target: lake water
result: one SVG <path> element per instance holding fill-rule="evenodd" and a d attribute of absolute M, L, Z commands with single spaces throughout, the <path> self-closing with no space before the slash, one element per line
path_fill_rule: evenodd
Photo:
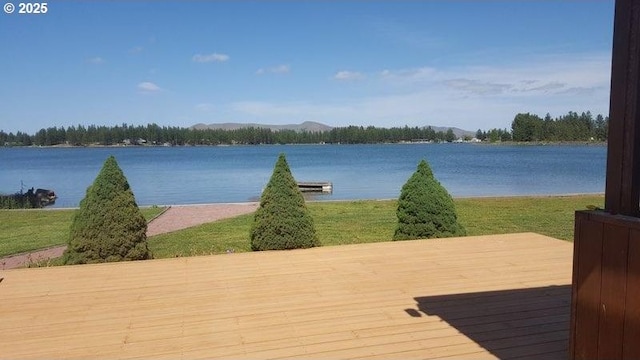
<path fill-rule="evenodd" d="M 139 205 L 218 203 L 254 201 L 258 199 L 272 172 L 279 153 L 285 152 L 294 177 L 299 181 L 331 181 L 334 187 L 333 194 L 317 196 L 318 200 L 397 198 L 403 184 L 413 172 L 421 159 L 426 159 L 430 164 L 436 177 L 456 197 L 478 196 L 532 195 L 605 192 L 606 146 L 495 146 L 464 144 L 386 144 L 382 145 L 296 145 L 203 147 L 51 148 L 0 148 L 0 193 L 14 193 L 20 190 L 21 180 L 26 187 L 53 189 L 59 197 L 55 207 L 77 207 L 108 155 L 114 155 L 124 172 L 134 192 Z"/>

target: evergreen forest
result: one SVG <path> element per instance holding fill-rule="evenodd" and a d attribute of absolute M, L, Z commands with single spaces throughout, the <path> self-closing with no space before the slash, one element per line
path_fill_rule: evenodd
<path fill-rule="evenodd" d="M 134 125 L 123 124 L 114 126 L 83 125 L 44 128 L 32 135 L 24 132 L 8 133 L 0 130 L 0 146 L 47 146 L 66 145 L 70 146 L 150 145 L 168 145 L 172 146 L 197 145 L 314 144 L 365 144 L 411 142 L 450 142 L 458 140 L 471 140 L 472 136 L 467 136 L 459 139 L 452 130 L 437 132 L 430 127 L 395 127 L 387 128 L 370 126 L 366 127 L 360 126 L 335 127 L 330 130 L 317 132 L 288 130 L 272 130 L 268 128 L 251 127 L 232 130 L 216 129 L 197 129 L 156 125 L 158 124 Z M 475 138 L 488 142 L 552 142 L 607 141 L 608 118 L 601 115 L 594 116 L 589 112 L 578 113 L 570 112 L 554 119 L 548 114 L 543 118 L 537 115 L 528 113 L 520 113 L 515 116 L 510 129 L 501 129 L 477 130 Z"/>

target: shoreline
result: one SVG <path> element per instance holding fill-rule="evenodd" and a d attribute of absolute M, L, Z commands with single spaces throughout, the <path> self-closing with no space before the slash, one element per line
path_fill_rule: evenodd
<path fill-rule="evenodd" d="M 526 141 L 522 142 L 508 141 L 498 141 L 494 142 L 486 141 L 475 142 L 471 141 L 435 142 L 402 141 L 396 142 L 358 143 L 289 143 L 281 144 L 275 143 L 271 144 L 267 143 L 261 144 L 212 144 L 208 145 L 200 144 L 190 144 L 174 145 L 156 144 L 134 145 L 114 144 L 108 145 L 98 144 L 76 145 L 63 144 L 51 145 L 5 145 L 0 147 L 7 148 L 57 149 L 89 149 L 112 148 L 138 148 L 205 147 L 237 147 L 248 146 L 252 147 L 257 146 L 345 146 L 372 145 L 438 145 L 449 144 L 458 145 L 463 144 L 493 146 L 607 146 L 608 142 L 604 141 L 579 140 L 577 141 Z"/>
<path fill-rule="evenodd" d="M 164 205 L 165 209 L 162 213 L 148 221 L 147 235 L 148 237 L 171 232 L 198 225 L 254 212 L 259 207 L 259 202 L 252 201 L 250 202 L 193 204 Z M 49 261 L 62 255 L 66 245 L 61 244 L 35 250 L 8 255 L 0 258 L 0 270 L 6 270 L 14 268 L 35 265 Z M 511 196 L 487 196 L 465 197 L 453 197 L 458 200 L 475 199 L 497 200 L 501 199 L 530 198 L 561 198 L 595 196 L 603 196 L 605 193 L 571 193 L 566 194 L 517 195 Z M 354 200 L 310 200 L 309 203 L 320 203 L 377 202 L 395 201 L 398 199 L 356 199 Z M 47 208 L 45 209 L 23 209 L 27 210 L 44 210 L 48 211 L 73 210 L 78 208 Z M 22 209 L 6 209 L 12 211 Z"/>
<path fill-rule="evenodd" d="M 534 194 L 512 195 L 484 195 L 462 196 L 452 196 L 453 200 L 476 199 L 492 199 L 525 198 L 539 198 L 564 197 L 604 196 L 604 192 L 593 192 L 589 193 L 568 193 L 546 194 Z M 210 203 L 169 204 L 137 205 L 141 208 L 147 208 L 156 207 L 160 208 L 181 207 L 216 206 L 256 205 L 260 205 L 260 201 L 247 201 L 243 202 L 232 202 Z M 355 202 L 378 201 L 396 201 L 398 198 L 376 198 L 372 199 L 342 199 L 320 200 L 306 200 L 307 203 L 332 202 Z M 75 210 L 80 207 L 50 207 L 38 209 L 0 209 L 1 210 L 27 210 L 32 211 L 43 210 L 47 211 L 70 210 Z"/>
<path fill-rule="evenodd" d="M 520 142 L 509 141 L 501 142 L 503 141 L 495 142 L 484 142 L 471 143 L 476 145 L 497 146 L 608 146 L 608 143 L 605 141 L 594 141 L 584 140 L 582 141 L 542 141 Z"/>

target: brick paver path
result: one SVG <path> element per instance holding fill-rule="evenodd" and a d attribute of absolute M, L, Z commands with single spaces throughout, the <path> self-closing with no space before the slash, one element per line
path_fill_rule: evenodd
<path fill-rule="evenodd" d="M 147 235 L 149 237 L 160 234 L 171 232 L 198 225 L 253 212 L 258 208 L 258 202 L 251 202 L 249 203 L 217 204 L 197 205 L 186 205 L 172 206 L 160 216 L 151 221 L 148 226 Z M 32 262 L 38 262 L 62 256 L 66 246 L 60 246 L 29 253 L 0 258 L 0 269 L 9 269 L 24 266 Z"/>

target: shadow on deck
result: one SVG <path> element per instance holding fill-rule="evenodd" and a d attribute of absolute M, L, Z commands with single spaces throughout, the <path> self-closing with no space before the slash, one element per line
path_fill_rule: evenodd
<path fill-rule="evenodd" d="M 417 309 L 408 309 L 404 310 L 412 317 L 421 317 L 423 313 L 429 316 L 437 316 L 498 358 L 503 359 L 525 358 L 546 359 L 564 359 L 567 355 L 569 331 L 571 292 L 571 286 L 551 286 L 523 289 L 420 297 L 416 297 Z"/>

